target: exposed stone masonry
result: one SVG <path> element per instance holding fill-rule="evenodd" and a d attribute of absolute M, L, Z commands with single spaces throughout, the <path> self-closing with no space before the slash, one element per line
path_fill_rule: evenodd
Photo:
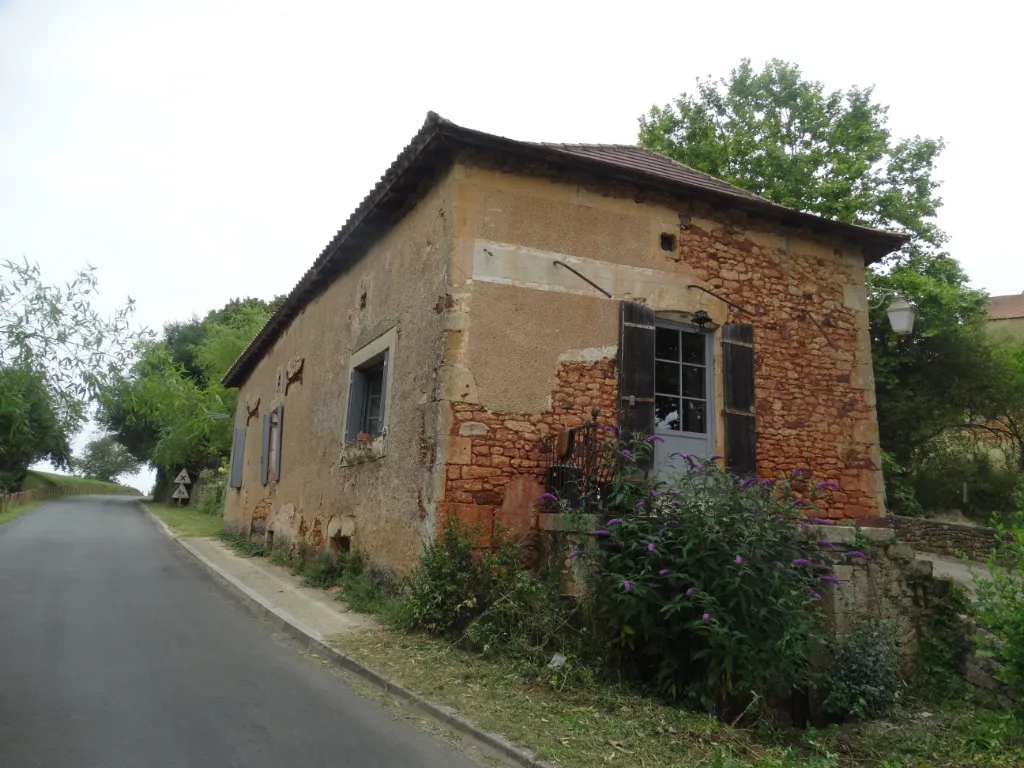
<path fill-rule="evenodd" d="M 835 481 L 841 488 L 822 500 L 824 516 L 840 519 L 857 519 L 880 516 L 881 475 L 869 350 L 857 324 L 867 319 L 847 305 L 850 289 L 863 284 L 863 267 L 859 259 L 841 257 L 822 248 L 819 256 L 789 251 L 787 240 L 780 236 L 777 247 L 760 246 L 747 235 L 740 217 L 737 224 L 724 225 L 707 232 L 695 224 L 680 227 L 678 253 L 668 257 L 684 261 L 713 291 L 752 312 L 752 317 L 732 309 L 731 322 L 752 322 L 755 338 L 758 466 L 761 477 L 772 478 L 799 468 L 811 468 L 815 481 Z M 695 213 L 721 220 L 722 213 L 695 209 Z"/>
<path fill-rule="evenodd" d="M 453 418 L 446 472 L 445 501 L 439 505 L 438 523 L 442 526 L 452 513 L 478 530 L 481 538 L 490 538 L 496 525 L 519 536 L 536 530 L 536 501 L 545 481 L 544 438 L 560 429 L 578 426 L 589 417 L 591 407 L 598 407 L 600 424 L 614 424 L 616 419 L 617 380 L 614 358 L 593 363 L 562 363 L 558 371 L 556 387 L 552 394 L 550 410 L 537 414 L 502 413 L 490 411 L 477 404 L 457 402 L 451 404 Z"/>
<path fill-rule="evenodd" d="M 996 532 L 993 528 L 941 522 L 927 519 L 890 515 L 887 520 L 895 530 L 900 541 L 910 545 L 916 550 L 947 555 L 953 555 L 962 551 L 971 559 L 977 561 L 986 561 L 991 552 L 997 545 Z"/>

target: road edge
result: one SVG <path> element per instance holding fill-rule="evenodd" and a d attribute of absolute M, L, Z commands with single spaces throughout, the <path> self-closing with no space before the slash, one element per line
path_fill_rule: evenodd
<path fill-rule="evenodd" d="M 177 537 L 167 524 L 151 512 L 140 500 L 139 506 L 164 534 L 194 558 L 219 586 L 256 616 L 266 620 L 305 647 L 336 665 L 356 675 L 397 702 L 449 730 L 467 739 L 476 746 L 513 765 L 528 768 L 551 768 L 550 764 L 535 758 L 530 751 L 515 745 L 499 734 L 484 730 L 471 721 L 463 717 L 454 709 L 427 699 L 331 647 L 325 643 L 321 634 L 276 607 L 219 567 L 182 539 Z"/>

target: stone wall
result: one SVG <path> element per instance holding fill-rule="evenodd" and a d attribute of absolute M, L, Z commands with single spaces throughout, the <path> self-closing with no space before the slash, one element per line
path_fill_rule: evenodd
<path fill-rule="evenodd" d="M 461 402 L 452 403 L 451 433 L 448 437 L 449 456 L 446 468 L 445 502 L 439 505 L 439 526 L 453 514 L 477 529 L 483 540 L 490 539 L 497 525 L 517 537 L 530 537 L 537 527 L 537 498 L 544 490 L 546 468 L 542 440 L 561 429 L 578 426 L 590 417 L 591 408 L 599 408 L 599 424 L 614 424 L 617 383 L 614 358 L 588 363 L 563 363 L 558 367 L 556 387 L 551 394 L 551 408 L 539 413 L 510 413 L 491 411 L 478 404 Z"/>
<path fill-rule="evenodd" d="M 773 240 L 754 234 L 759 227 L 741 217 L 695 205 L 693 217 L 680 226 L 678 255 L 710 289 L 749 311 L 750 315 L 731 309 L 731 322 L 752 322 L 755 338 L 758 472 L 769 479 L 799 467 L 810 467 L 817 481 L 831 480 L 841 487 L 829 497 L 822 512 L 826 517 L 854 520 L 882 516 L 882 478 L 867 322 L 864 266 L 860 256 L 852 257 L 839 249 L 794 247 L 794 240 L 781 233 Z"/>
<path fill-rule="evenodd" d="M 901 541 L 920 551 L 953 556 L 962 551 L 972 560 L 985 562 L 997 544 L 996 532 L 993 528 L 935 521 L 926 519 L 893 515 L 889 515 L 888 521 Z"/>

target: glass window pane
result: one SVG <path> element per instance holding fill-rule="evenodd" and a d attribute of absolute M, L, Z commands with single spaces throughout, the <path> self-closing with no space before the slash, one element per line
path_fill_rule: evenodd
<path fill-rule="evenodd" d="M 705 335 L 697 333 L 683 332 L 679 334 L 681 340 L 682 362 L 701 365 L 705 365 Z"/>
<path fill-rule="evenodd" d="M 678 398 L 656 395 L 656 428 L 664 430 L 673 430 L 678 431 L 680 428 L 680 401 Z"/>
<path fill-rule="evenodd" d="M 688 397 L 701 398 L 705 398 L 705 368 L 699 368 L 686 365 L 682 365 L 682 395 Z"/>
<path fill-rule="evenodd" d="M 706 404 L 704 401 L 692 400 L 682 400 L 683 431 L 699 433 L 706 433 Z"/>
<path fill-rule="evenodd" d="M 656 344 L 655 357 L 667 360 L 679 360 L 679 340 L 680 332 L 675 329 L 658 327 L 656 330 Z"/>
<path fill-rule="evenodd" d="M 680 364 L 663 362 L 659 361 L 655 363 L 655 392 L 659 393 L 679 395 L 680 390 Z"/>

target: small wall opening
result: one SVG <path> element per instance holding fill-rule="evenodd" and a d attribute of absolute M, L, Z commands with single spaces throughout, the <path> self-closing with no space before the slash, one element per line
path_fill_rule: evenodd
<path fill-rule="evenodd" d="M 346 554 L 351 551 L 351 540 L 349 536 L 344 536 L 339 533 L 328 540 L 328 552 L 331 556 L 336 557 L 344 553 Z"/>
<path fill-rule="evenodd" d="M 676 244 L 677 240 L 675 235 L 670 233 L 661 233 L 660 238 L 661 250 L 668 252 L 674 252 L 676 249 Z"/>
<path fill-rule="evenodd" d="M 360 301 L 359 303 L 360 309 L 365 309 L 367 306 L 367 293 L 363 292 L 360 296 Z"/>
<path fill-rule="evenodd" d="M 272 548 L 274 540 L 274 531 L 269 529 L 266 533 L 266 539 L 265 543 L 268 548 Z"/>

